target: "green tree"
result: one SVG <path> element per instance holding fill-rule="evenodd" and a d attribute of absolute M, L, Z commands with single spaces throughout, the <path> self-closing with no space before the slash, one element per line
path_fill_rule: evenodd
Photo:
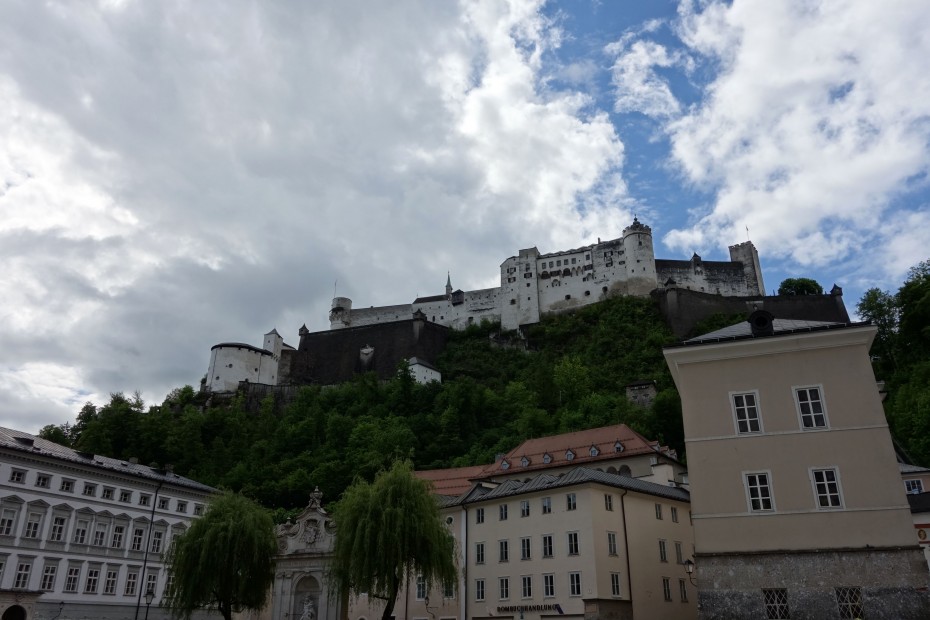
<path fill-rule="evenodd" d="M 225 492 L 212 499 L 204 516 L 195 520 L 186 532 L 174 539 L 168 554 L 168 567 L 174 578 L 167 593 L 167 605 L 174 615 L 187 619 L 197 609 L 204 607 L 217 609 L 226 620 L 231 620 L 233 612 L 263 607 L 273 577 L 276 543 L 272 519 L 264 509 L 242 495 Z"/>
<path fill-rule="evenodd" d="M 823 289 L 821 285 L 813 279 L 800 277 L 802 278 L 789 278 L 782 281 L 777 292 L 780 295 L 823 295 Z"/>
<path fill-rule="evenodd" d="M 876 375 L 880 378 L 884 378 L 892 372 L 896 366 L 896 357 L 897 335 L 900 311 L 896 296 L 876 288 L 871 288 L 865 292 L 856 307 L 857 313 L 861 319 L 871 321 L 877 328 L 877 334 L 871 350 L 875 366 Z"/>
<path fill-rule="evenodd" d="M 390 620 L 401 584 L 418 576 L 424 580 L 428 590 L 438 585 L 455 583 L 457 574 L 453 536 L 441 521 L 438 505 L 427 482 L 416 478 L 410 461 L 395 461 L 389 470 L 379 472 L 372 484 L 357 478 L 334 507 L 333 514 L 338 531 L 331 570 L 330 587 L 338 592 L 357 595 L 364 593 L 385 600 L 382 620 Z"/>

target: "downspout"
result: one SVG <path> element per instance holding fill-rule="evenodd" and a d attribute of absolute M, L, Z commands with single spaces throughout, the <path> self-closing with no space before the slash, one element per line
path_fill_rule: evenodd
<path fill-rule="evenodd" d="M 628 583 L 628 596 L 632 607 L 632 587 L 630 561 L 630 553 L 628 544 L 628 540 L 625 505 L 624 498 L 628 491 L 625 488 L 621 497 L 621 508 L 623 525 L 624 541 L 626 564 L 626 571 Z"/>
<path fill-rule="evenodd" d="M 459 593 L 460 599 L 460 603 L 461 619 L 467 618 L 466 614 L 468 597 L 467 598 L 468 586 L 467 570 L 468 562 L 468 512 L 467 507 L 462 506 L 462 522 L 461 526 L 463 545 L 463 552 L 461 557 L 463 561 L 462 570 L 462 580 Z"/>
<path fill-rule="evenodd" d="M 154 525 L 154 516 L 158 498 L 158 494 L 163 484 L 164 480 L 159 480 L 153 499 L 150 515 L 150 521 L 146 545 L 144 552 L 143 564 L 140 573 L 140 579 L 138 583 L 137 602 L 135 613 L 135 620 L 138 620 L 143 588 L 146 578 L 146 570 L 149 551 L 150 553 L 152 532 Z"/>

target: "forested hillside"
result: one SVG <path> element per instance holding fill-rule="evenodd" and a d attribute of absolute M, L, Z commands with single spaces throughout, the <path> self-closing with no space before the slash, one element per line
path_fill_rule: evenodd
<path fill-rule="evenodd" d="M 316 484 L 330 500 L 335 499 L 357 474 L 371 479 L 376 471 L 398 456 L 411 458 L 418 469 L 486 463 L 526 438 L 621 422 L 680 451 L 683 447 L 679 400 L 662 356 L 661 346 L 675 340 L 649 298 L 615 298 L 569 315 L 548 318 L 527 331 L 529 351 L 489 339 L 497 327 L 485 325 L 453 334 L 439 365 L 444 377 L 442 384 L 418 385 L 405 373 L 384 384 L 367 375 L 337 387 L 302 387 L 296 400 L 282 409 L 266 398 L 259 412 L 248 413 L 240 399 L 208 407 L 205 396 L 187 386 L 177 389 L 160 405 L 148 406 L 139 398 L 114 393 L 105 405 L 85 404 L 74 423 L 43 428 L 42 436 L 83 450 L 146 463 L 172 464 L 175 472 L 212 485 L 243 491 L 267 506 L 288 509 L 302 507 Z M 651 409 L 638 408 L 626 401 L 624 385 L 639 380 L 657 380 L 659 393 Z"/>

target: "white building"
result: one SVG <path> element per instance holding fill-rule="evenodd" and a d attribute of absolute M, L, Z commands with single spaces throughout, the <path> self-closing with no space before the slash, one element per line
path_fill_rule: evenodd
<path fill-rule="evenodd" d="M 140 619 L 144 616 L 146 605 L 144 594 L 150 589 L 156 594 L 150 610 L 150 619 L 167 617 L 158 607 L 169 579 L 163 557 L 173 537 L 185 531 L 192 519 L 202 513 L 208 496 L 215 489 L 166 471 L 130 462 L 77 451 L 22 432 L 0 428 L 0 617 L 26 620 L 91 618 L 100 619 L 135 618 L 137 606 L 141 606 Z"/>

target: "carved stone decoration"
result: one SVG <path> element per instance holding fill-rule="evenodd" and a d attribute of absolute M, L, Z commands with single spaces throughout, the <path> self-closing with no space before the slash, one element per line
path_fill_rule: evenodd
<path fill-rule="evenodd" d="M 313 545 L 319 537 L 320 531 L 319 524 L 319 520 L 315 519 L 309 519 L 305 521 L 304 533 L 302 538 L 305 543 Z"/>
<path fill-rule="evenodd" d="M 321 501 L 323 495 L 318 486 L 317 485 L 312 493 L 311 493 L 309 502 L 307 508 L 317 508 L 321 507 Z"/>

